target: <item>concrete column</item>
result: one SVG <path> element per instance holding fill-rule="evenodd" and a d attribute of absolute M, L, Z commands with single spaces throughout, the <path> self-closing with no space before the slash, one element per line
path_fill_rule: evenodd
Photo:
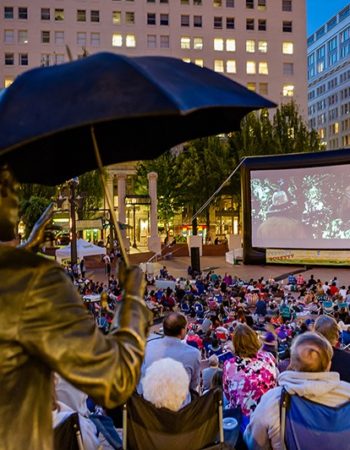
<path fill-rule="evenodd" d="M 148 176 L 149 188 L 149 195 L 151 200 L 150 213 L 150 236 L 148 239 L 148 246 L 149 250 L 154 252 L 157 254 L 161 254 L 161 240 L 158 234 L 158 226 L 157 203 L 157 182 L 158 174 L 155 172 L 149 172 L 147 178 Z"/>
<path fill-rule="evenodd" d="M 126 174 L 122 173 L 117 173 L 117 177 L 118 199 L 118 214 L 117 218 L 120 223 L 125 224 L 126 222 L 126 208 L 125 204 L 126 186 Z M 126 235 L 126 230 L 122 228 L 121 232 L 126 250 L 129 251 L 130 247 L 130 242 Z"/>

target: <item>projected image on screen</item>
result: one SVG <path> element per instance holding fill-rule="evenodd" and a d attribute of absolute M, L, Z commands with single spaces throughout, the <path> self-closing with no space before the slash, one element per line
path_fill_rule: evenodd
<path fill-rule="evenodd" d="M 268 248 L 294 248 L 339 249 L 350 248 L 350 164 L 344 165 L 306 168 L 251 171 L 251 209 L 252 231 L 252 246 Z"/>

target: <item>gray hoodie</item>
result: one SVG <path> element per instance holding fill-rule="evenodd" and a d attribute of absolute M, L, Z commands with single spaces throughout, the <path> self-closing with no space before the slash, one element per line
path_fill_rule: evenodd
<path fill-rule="evenodd" d="M 251 416 L 250 422 L 244 434 L 244 439 L 249 449 L 254 450 L 269 450 L 267 449 L 279 450 L 283 449 L 280 437 L 280 399 L 282 387 L 286 389 L 289 394 L 296 394 L 316 402 L 329 406 L 338 406 L 350 400 L 350 383 L 340 381 L 339 374 L 335 372 L 321 372 L 317 373 L 286 371 L 279 375 L 278 380 L 279 387 L 274 388 L 263 395 L 259 404 L 254 412 Z"/>

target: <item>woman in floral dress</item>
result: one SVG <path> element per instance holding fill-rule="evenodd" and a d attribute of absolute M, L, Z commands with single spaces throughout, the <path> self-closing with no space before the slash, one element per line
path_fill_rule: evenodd
<path fill-rule="evenodd" d="M 244 429 L 249 422 L 249 418 L 251 414 L 255 409 L 263 394 L 276 386 L 277 376 L 278 372 L 276 366 L 276 362 L 271 353 L 260 350 L 261 345 L 258 337 L 255 331 L 245 324 L 239 324 L 234 331 L 233 342 L 235 353 L 234 357 L 225 362 L 224 366 L 223 381 L 223 387 L 224 393 L 229 403 L 229 408 L 235 408 L 240 407 L 242 412 L 243 418 L 242 424 Z"/>

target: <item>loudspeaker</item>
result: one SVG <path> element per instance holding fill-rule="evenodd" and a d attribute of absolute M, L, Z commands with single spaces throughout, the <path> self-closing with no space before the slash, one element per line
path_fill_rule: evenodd
<path fill-rule="evenodd" d="M 198 247 L 191 247 L 191 264 L 192 270 L 197 272 L 200 273 L 200 248 Z"/>

